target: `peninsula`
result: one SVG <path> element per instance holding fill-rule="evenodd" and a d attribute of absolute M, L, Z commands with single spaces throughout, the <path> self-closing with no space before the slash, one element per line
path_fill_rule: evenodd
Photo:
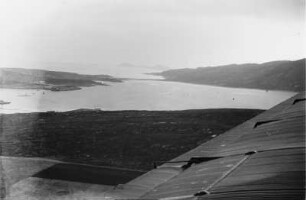
<path fill-rule="evenodd" d="M 84 87 L 97 86 L 95 85 L 107 86 L 106 82 L 121 82 L 122 79 L 117 78 L 107 75 L 87 75 L 75 73 L 68 72 L 54 71 L 43 70 L 37 69 L 9 68 L 0 68 L 0 88 L 23 89 L 38 89 L 56 91 L 78 90 Z"/>

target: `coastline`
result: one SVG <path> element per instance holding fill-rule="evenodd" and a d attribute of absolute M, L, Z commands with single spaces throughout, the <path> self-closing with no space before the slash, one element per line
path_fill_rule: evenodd
<path fill-rule="evenodd" d="M 95 84 L 85 85 L 80 86 L 76 85 L 61 85 L 43 84 L 2 84 L 0 85 L 0 89 L 26 89 L 43 90 L 47 90 L 57 92 L 64 91 L 68 91 L 81 90 L 83 86 L 84 87 L 101 86 L 109 86 L 109 85 L 102 83 L 96 82 Z"/>

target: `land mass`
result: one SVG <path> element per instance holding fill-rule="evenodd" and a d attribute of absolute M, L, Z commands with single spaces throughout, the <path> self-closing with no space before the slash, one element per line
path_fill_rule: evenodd
<path fill-rule="evenodd" d="M 82 87 L 87 87 L 99 85 L 108 85 L 103 82 L 120 82 L 123 80 L 107 75 L 87 75 L 67 72 L 53 71 L 34 69 L 8 68 L 0 68 L 0 88 L 27 89 L 39 89 L 56 91 L 78 90 Z"/>
<path fill-rule="evenodd" d="M 262 112 L 262 110 L 236 109 L 216 109 L 196 110 L 174 111 L 113 111 L 85 110 L 80 110 L 65 112 L 49 112 L 14 114 L 4 114 L 0 115 L 1 127 L 0 143 L 2 156 L 41 157 L 62 160 L 62 161 L 83 163 L 102 166 L 108 166 L 144 170 L 148 170 L 152 169 L 154 161 L 166 161 L 178 156 L 215 137 Z"/>
<path fill-rule="evenodd" d="M 244 88 L 249 88 L 269 90 L 301 91 L 305 91 L 305 58 L 300 60 L 292 61 L 277 61 L 258 64 L 245 64 L 235 65 L 237 64 L 212 67 L 201 67 L 194 69 L 187 68 L 181 69 L 169 70 L 157 73 L 151 73 L 149 74 L 158 75 L 164 77 L 166 81 L 172 81 L 201 84 L 227 87 Z"/>

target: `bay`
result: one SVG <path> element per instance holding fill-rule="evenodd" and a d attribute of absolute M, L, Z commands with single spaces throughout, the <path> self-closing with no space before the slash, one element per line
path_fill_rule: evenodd
<path fill-rule="evenodd" d="M 240 108 L 263 109 L 268 109 L 296 94 L 295 92 L 279 91 L 271 91 L 252 89 L 232 88 L 190 84 L 186 83 L 172 82 L 153 80 L 131 80 L 120 83 L 109 83 L 111 86 L 102 86 L 86 87 L 81 90 L 56 92 L 39 90 L 9 89 L 0 89 L 0 100 L 9 101 L 11 104 L 0 105 L 0 113 L 18 113 L 48 111 L 66 111 L 80 109 L 122 110 L 174 110 L 197 109 L 220 108 Z"/>

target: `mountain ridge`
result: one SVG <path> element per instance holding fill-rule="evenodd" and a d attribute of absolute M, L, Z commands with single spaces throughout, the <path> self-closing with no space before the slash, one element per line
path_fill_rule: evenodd
<path fill-rule="evenodd" d="M 211 85 L 227 87 L 246 88 L 258 89 L 273 90 L 300 91 L 305 91 L 305 58 L 295 61 L 274 61 L 258 64 L 253 63 L 224 65 L 220 66 L 210 67 L 187 68 L 170 70 L 150 74 L 161 76 L 167 81 L 173 81 L 190 83 Z"/>

